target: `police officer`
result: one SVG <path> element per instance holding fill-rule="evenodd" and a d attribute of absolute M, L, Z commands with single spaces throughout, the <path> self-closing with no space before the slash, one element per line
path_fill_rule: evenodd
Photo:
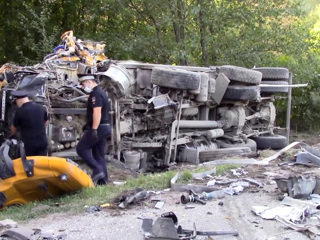
<path fill-rule="evenodd" d="M 10 126 L 11 134 L 14 135 L 19 131 L 22 142 L 24 143 L 26 155 L 29 156 L 47 156 L 47 149 L 48 145 L 45 128 L 48 123 L 48 115 L 46 110 L 44 107 L 29 100 L 27 92 L 18 90 L 11 93 L 15 100 L 18 109 L 17 109 L 13 120 L 13 124 Z"/>
<path fill-rule="evenodd" d="M 105 156 L 107 139 L 111 133 L 109 110 L 110 112 L 110 106 L 107 95 L 97 83 L 93 75 L 85 75 L 78 78 L 83 89 L 88 93 L 90 93 L 87 104 L 87 122 L 83 128 L 84 132 L 82 137 L 79 142 L 76 149 L 78 154 L 92 170 L 92 180 L 100 185 L 107 184 L 108 180 L 108 176 Z"/>

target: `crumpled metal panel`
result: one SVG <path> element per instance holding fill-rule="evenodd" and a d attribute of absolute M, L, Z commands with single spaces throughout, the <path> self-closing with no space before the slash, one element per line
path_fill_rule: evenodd
<path fill-rule="evenodd" d="M 294 176 L 292 177 L 275 179 L 275 180 L 280 191 L 288 193 L 290 197 L 297 198 L 308 198 L 315 188 L 316 184 L 316 180 L 315 177 L 311 176 Z"/>
<path fill-rule="evenodd" d="M 168 106 L 172 105 L 173 103 L 168 95 L 169 94 L 162 94 L 164 95 L 160 95 L 152 98 L 148 100 L 149 105 L 150 104 L 152 103 L 154 105 L 154 109 L 158 109 Z"/>
<path fill-rule="evenodd" d="M 320 166 L 320 158 L 317 156 L 309 152 L 299 152 L 297 155 L 296 159 L 296 163 L 304 165 L 315 165 Z"/>
<path fill-rule="evenodd" d="M 111 80 L 115 86 L 117 86 L 119 96 L 125 96 L 126 94 L 130 94 L 131 87 L 136 83 L 136 79 L 128 72 L 128 70 L 121 66 L 113 64 L 111 64 L 106 72 L 99 72 L 99 80 L 101 81 L 106 80 L 106 82 L 111 82 L 108 80 Z M 104 78 L 108 77 L 107 78 L 107 79 Z"/>

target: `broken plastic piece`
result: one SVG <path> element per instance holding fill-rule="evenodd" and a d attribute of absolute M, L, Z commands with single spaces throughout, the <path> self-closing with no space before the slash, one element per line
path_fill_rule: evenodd
<path fill-rule="evenodd" d="M 164 202 L 157 202 L 157 205 L 156 203 L 155 208 L 160 209 L 164 206 Z"/>
<path fill-rule="evenodd" d="M 152 231 L 156 237 L 159 237 L 169 239 L 179 239 L 179 236 L 175 227 L 174 224 L 173 220 L 169 218 L 165 218 L 159 217 L 161 218 L 156 219 L 154 223 L 153 224 Z"/>
<path fill-rule="evenodd" d="M 263 184 L 253 179 L 249 178 L 246 178 L 242 180 L 249 182 L 251 184 L 255 185 L 259 187 L 263 187 Z"/>
<path fill-rule="evenodd" d="M 241 181 L 237 182 L 231 183 L 231 187 L 240 187 L 238 186 L 245 187 L 249 187 L 249 183 L 248 182 L 244 182 Z"/>
<path fill-rule="evenodd" d="M 211 179 L 208 183 L 207 181 L 207 185 L 208 187 L 213 186 L 215 185 L 216 181 L 214 178 L 212 181 Z"/>
<path fill-rule="evenodd" d="M 216 190 L 218 191 L 209 192 L 211 193 L 206 193 L 204 192 L 203 194 L 206 200 L 215 199 L 219 199 L 224 198 L 225 194 L 223 190 Z"/>
<path fill-rule="evenodd" d="M 134 203 L 134 204 L 139 202 L 143 200 L 148 198 L 150 196 L 150 192 L 148 191 L 146 191 L 140 188 L 137 188 L 135 193 L 125 197 L 124 201 L 122 201 L 119 205 L 120 208 L 126 208 L 129 204 Z"/>
<path fill-rule="evenodd" d="M 227 188 L 223 190 L 225 194 L 231 195 L 235 195 L 237 193 L 232 189 L 234 188 Z"/>
<path fill-rule="evenodd" d="M 174 212 L 165 212 L 167 213 L 163 213 L 161 216 L 161 217 L 165 217 L 170 218 L 173 220 L 174 224 L 177 224 L 178 223 L 178 219 Z"/>

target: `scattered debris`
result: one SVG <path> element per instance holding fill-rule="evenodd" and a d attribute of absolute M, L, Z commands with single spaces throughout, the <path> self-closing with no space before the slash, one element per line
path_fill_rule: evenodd
<path fill-rule="evenodd" d="M 191 239 L 195 239 L 198 235 L 205 236 L 228 235 L 237 236 L 239 235 L 237 231 L 197 231 L 194 222 L 193 226 L 193 230 L 189 230 L 183 229 L 181 225 L 175 227 L 178 223 L 178 219 L 174 213 L 170 212 L 171 213 L 164 213 L 158 218 L 154 221 L 150 218 L 143 219 L 142 228 L 144 232 L 145 239 L 182 239 L 186 240 Z"/>
<path fill-rule="evenodd" d="M 200 203 L 204 205 L 206 204 L 205 198 L 203 194 L 197 194 L 195 193 L 191 190 L 190 189 L 189 195 L 182 195 L 181 198 L 181 202 L 182 204 L 186 204 L 190 202 L 196 202 Z"/>
<path fill-rule="evenodd" d="M 310 165 L 315 166 L 320 166 L 320 150 L 307 145 L 304 148 L 305 152 L 302 151 L 298 152 L 296 159 L 296 163 L 299 164 L 310 166 Z"/>
<path fill-rule="evenodd" d="M 175 213 L 173 212 L 167 212 L 165 213 L 164 213 L 160 216 L 162 217 L 171 218 L 174 224 L 177 224 L 178 223 L 178 219 Z"/>
<path fill-rule="evenodd" d="M 91 206 L 85 205 L 84 208 L 85 212 L 87 212 L 91 213 L 101 211 L 100 207 L 98 206 Z"/>
<path fill-rule="evenodd" d="M 320 226 L 317 221 L 315 224 L 310 221 L 312 216 L 316 215 L 316 219 L 318 219 L 318 214 L 320 213 L 319 209 L 319 205 L 311 200 L 301 200 L 286 196 L 281 203 L 287 206 L 270 208 L 263 206 L 254 206 L 252 211 L 259 216 L 265 219 L 274 219 L 282 223 L 293 230 L 301 232 L 305 232 L 313 240 L 315 236 L 320 235 L 320 231 L 318 229 Z M 316 195 L 315 198 L 319 198 Z"/>
<path fill-rule="evenodd" d="M 238 181 L 235 179 L 222 179 L 224 180 L 220 180 L 218 181 L 217 179 L 216 184 L 219 185 L 228 185 L 232 183 Z"/>
<path fill-rule="evenodd" d="M 188 191 L 192 190 L 195 192 L 211 192 L 219 189 L 211 187 L 210 187 L 198 185 L 190 184 L 177 184 L 177 182 L 181 175 L 182 174 L 178 173 L 171 179 L 171 190 L 174 191 L 188 192 Z"/>
<path fill-rule="evenodd" d="M 236 186 L 238 187 L 233 187 L 233 188 L 231 187 L 224 189 L 224 193 L 228 194 L 229 195 L 237 195 L 238 193 L 243 191 L 245 189 L 241 186 Z"/>
<path fill-rule="evenodd" d="M 155 206 L 156 209 L 160 209 L 164 206 L 164 202 L 157 202 Z"/>
<path fill-rule="evenodd" d="M 320 158 L 318 156 L 311 154 L 313 153 L 305 152 L 299 152 L 297 155 L 296 159 L 296 163 L 308 166 L 320 166 Z"/>
<path fill-rule="evenodd" d="M 189 195 L 182 195 L 181 198 L 181 203 L 186 204 L 189 202 L 198 202 L 204 205 L 206 204 L 206 200 L 215 199 L 219 199 L 224 197 L 224 193 L 223 190 L 218 190 L 211 192 L 208 193 L 204 192 L 202 194 L 198 194 L 191 190 L 189 191 Z"/>
<path fill-rule="evenodd" d="M 294 147 L 301 144 L 305 144 L 301 142 L 294 142 L 290 144 L 273 155 L 262 160 L 261 163 L 265 164 L 269 164 L 269 162 L 274 160 L 276 159 L 285 152 Z"/>
<path fill-rule="evenodd" d="M 283 205 L 297 207 L 303 208 L 308 207 L 311 209 L 316 210 L 319 212 L 320 206 L 320 205 L 316 203 L 311 200 L 302 200 L 296 199 L 286 196 L 281 202 Z"/>
<path fill-rule="evenodd" d="M 316 186 L 316 180 L 314 176 L 291 176 L 287 178 L 280 177 L 282 178 L 275 178 L 275 180 L 279 189 L 283 192 L 288 193 L 290 197 L 297 198 L 309 198 Z"/>
<path fill-rule="evenodd" d="M 208 178 L 212 178 L 211 174 L 212 176 L 212 174 L 216 174 L 216 168 L 214 168 L 212 169 L 204 172 L 198 173 L 193 173 L 192 176 L 193 179 L 199 179 Z"/>
<path fill-rule="evenodd" d="M 126 184 L 126 181 L 113 181 L 113 184 L 119 186 L 119 185 L 123 185 Z"/>
<path fill-rule="evenodd" d="M 114 208 L 117 206 L 113 203 L 104 203 L 106 204 L 102 204 L 101 203 L 100 208 Z"/>
<path fill-rule="evenodd" d="M 232 164 L 241 164 L 245 165 L 249 164 L 256 165 L 268 165 L 268 162 L 266 161 L 259 161 L 253 158 L 244 158 L 242 159 L 222 159 L 210 161 L 199 164 L 199 166 L 208 166 L 215 165 Z"/>
<path fill-rule="evenodd" d="M 294 142 L 277 152 L 273 155 L 262 160 L 257 160 L 253 158 L 233 159 L 222 159 L 205 162 L 198 165 L 199 166 L 207 166 L 216 165 L 229 164 L 254 165 L 268 165 L 269 163 L 270 162 L 276 159 L 285 152 L 294 147 L 300 144 L 303 144 L 300 142 Z"/>
<path fill-rule="evenodd" d="M 60 240 L 67 239 L 67 235 L 63 232 L 59 231 L 60 232 L 52 231 L 53 230 L 49 231 L 42 232 L 41 229 L 30 229 L 26 227 L 20 226 L 15 222 L 9 219 L 5 219 L 7 220 L 0 221 L 0 235 L 1 239 L 6 239 L 27 240 L 54 240 L 58 239 Z"/>
<path fill-rule="evenodd" d="M 257 215 L 265 219 L 266 219 L 270 220 L 275 219 L 276 215 L 295 223 L 300 223 L 305 220 L 305 218 L 308 213 L 308 207 L 302 208 L 285 206 L 279 207 L 270 208 L 265 206 L 252 206 L 252 211 Z"/>
<path fill-rule="evenodd" d="M 240 181 L 232 183 L 231 183 L 230 187 L 234 188 L 235 187 L 239 187 L 240 186 L 244 188 L 245 187 L 249 187 L 249 182 L 245 182 Z"/>
<path fill-rule="evenodd" d="M 215 199 L 219 199 L 224 198 L 224 191 L 222 190 L 219 190 L 215 191 L 207 193 L 204 192 L 203 195 L 204 195 L 206 200 Z"/>
<path fill-rule="evenodd" d="M 320 206 L 320 195 L 315 194 L 316 188 L 320 189 L 320 178 L 317 177 L 308 165 L 308 171 L 304 165 L 283 165 L 279 164 L 284 159 L 280 158 L 268 166 L 250 166 L 236 169 L 229 172 L 224 176 L 211 176 L 216 172 L 215 168 L 205 172 L 192 174 L 193 180 L 202 180 L 189 184 L 176 184 L 181 175 L 178 172 L 171 180 L 171 189 L 167 189 L 160 191 L 149 191 L 139 188 L 121 193 L 117 200 L 112 203 L 106 203 L 99 206 L 85 206 L 86 212 L 94 212 L 99 211 L 104 208 L 109 209 L 117 208 L 117 215 L 111 214 L 109 216 L 119 216 L 122 209 L 127 208 L 130 204 L 149 205 L 150 208 L 163 209 L 166 202 L 161 193 L 169 191 L 187 191 L 187 194 L 181 195 L 180 203 L 184 204 L 180 208 L 189 209 L 196 208 L 196 210 L 188 210 L 189 213 L 204 207 L 192 203 L 210 204 L 206 202 L 211 199 L 222 199 L 226 194 L 233 195 L 241 194 L 242 191 L 260 191 L 265 193 L 274 192 L 276 184 L 282 192 L 286 192 L 288 196 L 283 196 L 281 206 L 272 207 L 260 206 L 254 206 L 252 211 L 257 215 L 261 217 L 261 220 L 248 221 L 254 224 L 253 228 L 263 228 L 262 219 L 272 219 L 277 221 L 296 231 L 302 231 L 310 236 L 314 236 L 318 235 L 317 224 L 311 223 L 308 220 L 318 221 L 320 218 L 319 212 Z M 146 239 L 193 239 L 199 236 L 206 236 L 223 235 L 224 231 L 211 231 L 206 232 L 197 230 L 194 223 L 194 228 L 190 230 L 183 229 L 175 223 L 171 212 L 170 217 L 162 215 L 154 221 L 153 219 L 145 219 L 143 224 L 144 234 Z M 214 205 L 223 206 L 227 207 L 229 203 L 218 200 Z M 205 211 L 208 216 L 216 213 L 214 211 L 209 212 Z M 272 181 L 274 185 L 268 184 Z M 285 177 L 287 173 L 290 177 Z M 300 200 L 304 198 L 309 200 Z M 147 203 L 144 200 L 149 199 Z"/>
<path fill-rule="evenodd" d="M 251 178 L 247 178 L 243 179 L 243 180 L 248 182 L 259 187 L 263 187 L 263 184 Z"/>
<path fill-rule="evenodd" d="M 10 219 L 7 219 L 0 221 L 0 228 L 9 227 L 16 227 L 18 224 L 14 221 Z"/>
<path fill-rule="evenodd" d="M 230 170 L 234 176 L 240 176 L 248 174 L 247 173 L 247 172 L 243 170 L 245 169 L 240 168 L 236 169 L 232 169 Z"/>
<path fill-rule="evenodd" d="M 185 208 L 186 209 L 192 209 L 196 207 L 194 205 L 190 206 L 192 205 L 187 205 L 186 203 Z"/>
<path fill-rule="evenodd" d="M 214 178 L 212 181 L 211 179 L 208 183 L 207 181 L 207 185 L 208 187 L 213 186 L 215 185 L 216 181 Z"/>
<path fill-rule="evenodd" d="M 306 232 L 306 233 L 309 237 L 309 238 L 313 239 L 316 237 L 314 236 L 320 235 L 320 232 L 317 227 L 319 227 L 320 226 L 319 224 L 317 225 L 297 224 L 293 223 L 281 217 L 277 216 L 276 215 L 275 219 L 290 228 L 300 232 Z"/>
<path fill-rule="evenodd" d="M 136 188 L 133 193 L 132 191 L 127 194 L 121 194 L 121 195 L 118 201 L 120 202 L 118 206 L 120 208 L 125 208 L 130 204 L 136 204 L 150 197 L 151 192 L 142 189 L 140 188 Z"/>
<path fill-rule="evenodd" d="M 255 218 L 253 219 L 249 219 L 247 220 L 251 223 L 257 224 L 260 224 L 260 220 Z"/>

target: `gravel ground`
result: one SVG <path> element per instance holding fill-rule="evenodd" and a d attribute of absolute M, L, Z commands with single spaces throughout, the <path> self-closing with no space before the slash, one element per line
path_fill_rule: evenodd
<path fill-rule="evenodd" d="M 251 177 L 264 184 L 262 188 L 252 185 L 237 195 L 227 195 L 223 198 L 218 200 L 209 200 L 205 206 L 198 203 L 190 203 L 186 205 L 179 203 L 181 195 L 187 193 L 177 192 L 164 192 L 154 197 L 165 203 L 161 209 L 155 209 L 155 202 L 148 200 L 140 204 L 130 205 L 126 210 L 112 209 L 102 209 L 102 211 L 90 213 L 84 211 L 84 213 L 76 216 L 69 216 L 66 214 L 55 214 L 42 218 L 29 221 L 29 222 L 23 225 L 30 228 L 37 228 L 43 231 L 58 231 L 66 234 L 68 240 L 90 239 L 95 240 L 112 240 L 125 239 L 140 240 L 144 239 L 144 234 L 142 228 L 142 218 L 150 218 L 155 220 L 163 213 L 171 211 L 175 213 L 178 218 L 178 223 L 185 229 L 192 229 L 194 222 L 198 231 L 238 231 L 239 237 L 229 236 L 215 236 L 211 238 L 199 236 L 195 239 L 221 239 L 230 240 L 234 239 L 253 240 L 270 240 L 309 239 L 305 234 L 291 230 L 275 220 L 265 220 L 255 215 L 252 211 L 252 206 L 265 206 L 269 207 L 282 206 L 278 199 L 281 194 L 277 188 L 276 182 L 267 173 L 277 174 L 283 176 L 289 173 L 296 174 L 308 171 L 318 175 L 320 171 L 316 168 L 312 169 L 299 166 L 291 167 L 277 165 L 282 160 L 277 160 L 269 166 L 248 166 L 239 171 L 245 174 L 244 176 L 235 176 L 231 173 L 224 179 Z"/>
<path fill-rule="evenodd" d="M 251 210 L 251 206 L 258 205 L 275 206 L 280 204 L 276 197 L 276 193 L 268 194 L 261 192 L 255 193 L 245 193 L 235 196 L 226 196 L 224 199 L 208 201 L 206 205 L 200 205 L 196 203 L 189 203 L 193 208 L 186 209 L 185 205 L 175 203 L 180 197 L 182 193 L 167 193 L 161 196 L 166 204 L 160 209 L 156 209 L 151 206 L 135 206 L 130 209 L 123 211 L 119 211 L 107 209 L 99 212 L 89 213 L 85 213 L 75 216 L 69 216 L 66 214 L 56 214 L 50 215 L 45 218 L 35 219 L 28 222 L 25 226 L 31 228 L 37 228 L 43 231 L 58 231 L 66 234 L 68 240 L 90 239 L 95 240 L 115 240 L 122 239 L 143 240 L 142 220 L 139 218 L 148 218 L 157 219 L 163 212 L 173 211 L 178 218 L 179 224 L 185 229 L 192 229 L 194 222 L 198 231 L 230 231 L 235 230 L 239 232 L 239 237 L 227 236 L 215 236 L 211 239 L 220 239 L 231 240 L 235 239 L 252 240 L 263 240 L 267 239 L 271 240 L 296 239 L 309 239 L 305 234 L 285 229 L 283 225 L 273 220 L 265 220 L 253 214 Z M 195 239 L 209 239 L 205 237 L 198 237 Z M 222 207 L 217 202 L 223 202 Z"/>

